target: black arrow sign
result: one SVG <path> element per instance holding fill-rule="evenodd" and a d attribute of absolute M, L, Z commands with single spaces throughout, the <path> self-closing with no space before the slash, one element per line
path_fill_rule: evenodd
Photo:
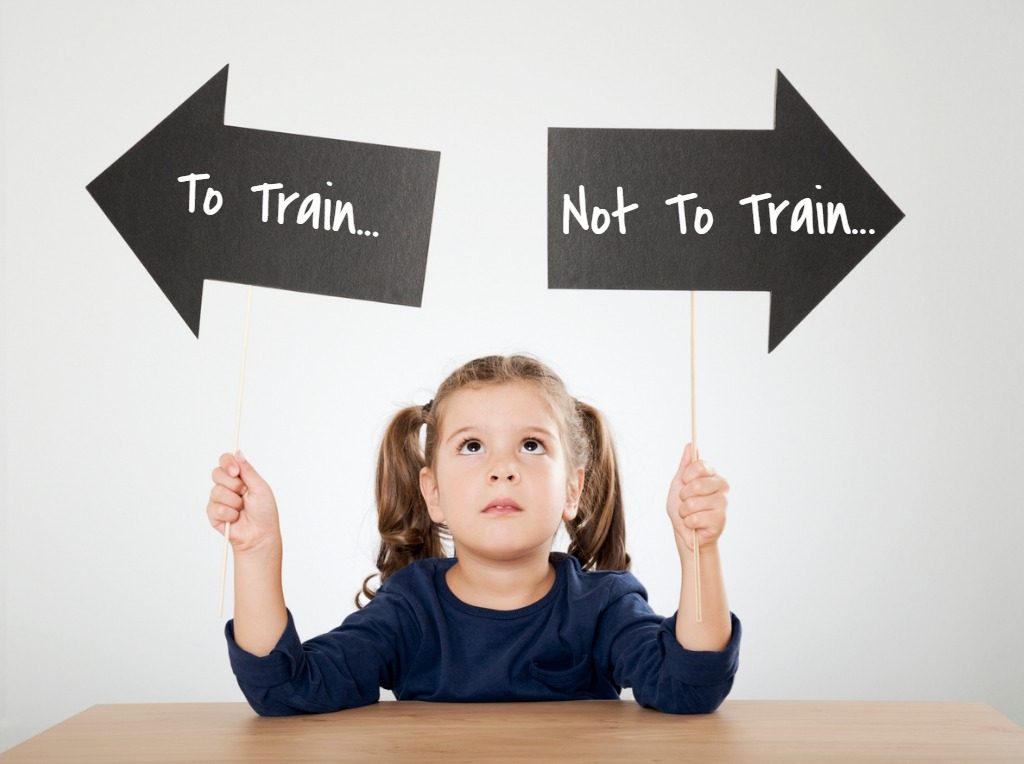
<path fill-rule="evenodd" d="M 782 75 L 776 73 L 776 125 L 774 130 L 548 129 L 548 288 L 771 291 L 770 353 L 904 216 Z"/>
<path fill-rule="evenodd" d="M 203 280 L 207 278 L 298 291 L 415 306 L 421 303 L 440 154 L 436 152 L 225 126 L 224 119 L 228 66 L 222 70 L 86 187 L 195 335 L 199 335 Z"/>

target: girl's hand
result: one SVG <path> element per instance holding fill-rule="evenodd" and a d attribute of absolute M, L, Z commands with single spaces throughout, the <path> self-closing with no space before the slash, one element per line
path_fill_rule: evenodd
<path fill-rule="evenodd" d="M 213 470 L 212 477 L 215 484 L 211 490 L 207 511 L 210 524 L 223 535 L 225 523 L 231 522 L 230 541 L 236 553 L 259 548 L 269 543 L 280 542 L 280 531 L 276 501 L 270 488 L 240 452 L 236 455 L 225 453 L 220 456 L 218 467 Z"/>
<path fill-rule="evenodd" d="M 693 529 L 697 529 L 699 543 L 702 547 L 716 543 L 725 526 L 727 501 L 726 494 L 730 488 L 727 481 L 702 460 L 692 461 L 692 444 L 687 444 L 677 472 L 670 485 L 666 508 L 674 529 L 677 546 L 682 553 L 681 541 L 692 553 L 693 549 Z"/>

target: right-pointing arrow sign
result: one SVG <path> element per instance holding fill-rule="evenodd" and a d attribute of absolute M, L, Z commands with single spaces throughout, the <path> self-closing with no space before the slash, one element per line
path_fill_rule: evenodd
<path fill-rule="evenodd" d="M 689 130 L 549 128 L 548 167 L 548 288 L 761 291 L 771 291 L 770 353 L 904 216 L 784 77 L 777 72 L 775 130 Z"/>

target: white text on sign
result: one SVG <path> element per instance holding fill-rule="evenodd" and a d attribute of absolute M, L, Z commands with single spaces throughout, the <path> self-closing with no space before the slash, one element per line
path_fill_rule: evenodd
<path fill-rule="evenodd" d="M 251 191 L 261 195 L 261 222 L 269 222 L 271 207 L 274 207 L 276 222 L 280 225 L 290 222 L 300 225 L 307 225 L 317 230 L 337 232 L 344 228 L 348 233 L 368 237 L 378 237 L 380 232 L 356 227 L 352 202 L 332 199 L 318 192 L 306 194 L 299 202 L 300 192 L 283 193 L 284 183 L 266 182 L 251 187 Z M 210 173 L 191 173 L 177 178 L 178 182 L 188 184 L 188 212 L 194 214 L 196 209 L 198 181 L 210 181 Z M 223 193 L 211 185 L 206 188 L 202 208 L 207 216 L 215 215 L 222 208 L 224 201 Z M 325 181 L 327 186 L 333 186 L 333 181 Z M 299 205 L 288 210 L 297 200 Z"/>
<path fill-rule="evenodd" d="M 753 193 L 737 202 L 741 206 L 750 206 L 752 232 L 759 236 L 765 229 L 764 222 L 770 234 L 779 234 L 780 227 L 792 233 L 821 234 L 875 234 L 875 229 L 858 228 L 850 224 L 845 204 L 840 202 L 814 200 L 809 196 L 798 200 L 794 203 L 787 199 L 772 201 L 772 193 Z M 600 235 L 608 231 L 614 217 L 620 235 L 627 235 L 626 215 L 639 209 L 639 203 L 626 204 L 623 186 L 616 186 L 616 206 L 612 211 L 596 205 L 588 208 L 586 188 L 580 184 L 576 201 L 567 193 L 563 195 L 562 233 L 569 236 L 574 221 L 581 230 Z M 696 192 L 678 194 L 665 200 L 665 205 L 676 207 L 680 235 L 687 235 L 691 230 L 700 236 L 710 232 L 716 221 L 712 210 L 698 203 L 688 208 L 686 202 L 699 199 Z M 814 189 L 821 190 L 823 186 L 816 184 Z"/>

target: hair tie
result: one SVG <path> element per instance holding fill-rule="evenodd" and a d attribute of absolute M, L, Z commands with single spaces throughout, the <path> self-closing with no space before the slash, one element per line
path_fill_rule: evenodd
<path fill-rule="evenodd" d="M 423 413 L 428 413 L 431 411 L 432 405 L 434 401 L 432 398 L 429 402 L 422 406 L 422 409 Z"/>

